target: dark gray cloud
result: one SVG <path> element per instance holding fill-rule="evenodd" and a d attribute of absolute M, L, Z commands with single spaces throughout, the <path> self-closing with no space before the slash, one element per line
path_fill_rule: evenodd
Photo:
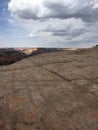
<path fill-rule="evenodd" d="M 63 4 L 65 3 L 59 3 L 45 2 L 45 4 L 44 4 L 46 8 L 50 10 L 50 14 L 46 15 L 45 19 L 46 18 L 58 18 L 65 19 L 74 17 L 75 18 L 80 18 L 86 22 L 96 22 L 94 21 L 98 20 L 98 8 L 94 8 L 94 3 L 90 4 L 89 2 L 86 4 L 85 5 L 86 2 L 85 0 L 85 3 L 83 3 L 80 1 L 80 4 L 84 4 L 82 6 L 78 4 L 72 8 L 69 7 L 71 6 L 65 5 Z M 79 6 L 78 8 L 76 7 Z"/>
<path fill-rule="evenodd" d="M 31 19 L 35 19 L 35 20 L 39 19 L 36 15 L 37 10 L 36 12 L 32 12 L 32 9 L 31 11 L 28 9 L 26 9 L 22 11 L 20 10 L 16 11 L 15 14 L 17 16 L 20 18 L 28 20 Z"/>
<path fill-rule="evenodd" d="M 77 19 L 74 18 L 67 20 L 55 20 L 50 22 L 49 26 L 45 26 L 47 27 L 43 29 L 43 28 L 39 31 L 48 32 L 49 32 L 54 36 L 60 36 L 64 37 L 68 39 L 71 39 L 75 37 L 83 34 L 88 31 L 88 24 L 85 24 L 81 19 Z"/>
<path fill-rule="evenodd" d="M 55 31 L 57 30 L 51 31 L 52 32 L 54 36 L 62 36 L 66 37 L 71 38 L 71 39 L 84 33 L 88 30 L 85 29 L 76 29 L 72 31 L 68 30 L 59 30 Z"/>
<path fill-rule="evenodd" d="M 69 29 L 67 28 L 65 28 L 67 29 L 57 30 L 53 29 L 55 30 L 51 29 L 43 30 L 41 31 L 47 32 L 51 32 L 53 36 L 61 36 L 66 38 L 69 39 L 69 40 L 74 38 L 75 37 L 85 33 L 86 31 L 87 33 L 87 29 L 85 28 L 84 30 L 83 28 L 79 29 L 74 29 L 72 32 L 69 27 Z"/>
<path fill-rule="evenodd" d="M 97 3 L 98 5 L 98 0 L 80 0 L 69 0 L 69 2 L 65 0 L 57 0 L 59 1 L 51 0 L 50 1 L 44 0 L 36 0 L 35 2 L 32 0 L 27 2 L 27 0 L 11 0 L 9 4 L 9 9 L 11 12 L 13 14 L 23 19 L 35 19 L 33 20 L 40 19 L 46 19 L 53 18 L 66 19 L 74 17 L 75 18 L 80 18 L 86 22 L 93 22 L 97 20 L 98 20 L 98 8 Z"/>
<path fill-rule="evenodd" d="M 39 43 L 40 46 L 41 44 L 41 43 L 53 46 L 52 42 L 53 44 L 54 42 L 54 46 L 61 46 L 63 47 L 68 44 L 67 43 L 71 45 L 72 46 L 77 43 L 77 44 L 81 42 L 91 44 L 91 42 L 96 43 L 98 40 L 96 37 L 97 37 L 98 31 L 98 0 L 10 0 L 8 7 L 8 8 L 14 18 L 21 21 L 22 26 L 24 25 L 27 30 L 29 30 L 29 37 L 34 40 L 35 37 L 36 41 L 35 43 Z"/>

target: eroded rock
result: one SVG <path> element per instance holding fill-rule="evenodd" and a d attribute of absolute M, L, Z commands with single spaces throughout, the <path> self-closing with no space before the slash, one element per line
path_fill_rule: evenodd
<path fill-rule="evenodd" d="M 98 130 L 98 47 L 84 50 L 63 51 L 55 52 L 44 54 L 39 55 L 25 59 L 12 65 L 0 67 L 0 130 Z"/>

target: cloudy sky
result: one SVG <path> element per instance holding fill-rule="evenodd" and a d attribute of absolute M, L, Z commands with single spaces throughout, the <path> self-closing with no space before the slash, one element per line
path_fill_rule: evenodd
<path fill-rule="evenodd" d="M 66 48 L 69 47 L 90 47 L 95 45 L 98 44 L 98 0 L 0 0 L 0 47 L 62 47 Z"/>

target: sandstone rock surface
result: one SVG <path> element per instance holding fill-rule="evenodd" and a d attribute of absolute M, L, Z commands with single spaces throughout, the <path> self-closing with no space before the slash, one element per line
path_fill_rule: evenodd
<path fill-rule="evenodd" d="M 81 50 L 54 52 L 45 54 L 42 54 L 22 60 L 14 64 L 7 66 L 1 66 L 0 69 L 0 130 L 98 130 L 98 47 L 93 47 L 95 48 Z"/>

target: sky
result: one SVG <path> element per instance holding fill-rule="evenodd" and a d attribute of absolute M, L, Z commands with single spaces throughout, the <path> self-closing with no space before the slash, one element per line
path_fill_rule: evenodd
<path fill-rule="evenodd" d="M 85 48 L 95 46 L 98 42 L 98 0 L 0 0 L 0 48 L 7 47 L 41 47 L 70 48 Z"/>

